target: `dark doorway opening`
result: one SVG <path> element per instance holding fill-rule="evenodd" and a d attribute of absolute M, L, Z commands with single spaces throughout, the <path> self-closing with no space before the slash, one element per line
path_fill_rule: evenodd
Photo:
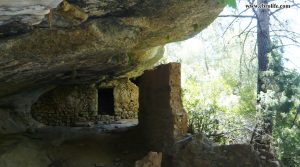
<path fill-rule="evenodd" d="M 99 89 L 98 92 L 98 100 L 99 104 L 98 109 L 98 114 L 101 115 L 115 115 L 114 107 L 114 103 L 113 88 L 106 88 L 102 89 Z"/>

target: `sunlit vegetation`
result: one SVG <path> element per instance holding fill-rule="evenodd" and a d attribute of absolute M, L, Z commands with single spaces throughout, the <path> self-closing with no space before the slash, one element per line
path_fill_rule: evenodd
<path fill-rule="evenodd" d="M 183 100 L 184 106 L 189 116 L 190 133 L 204 133 L 211 139 L 220 144 L 247 143 L 251 143 L 253 139 L 253 133 L 259 130 L 264 123 L 263 114 L 269 114 L 273 121 L 272 145 L 278 158 L 287 166 L 292 167 L 300 166 L 300 78 L 299 69 L 287 67 L 286 49 L 282 46 L 282 41 L 280 37 L 272 36 L 272 51 L 269 55 L 269 69 L 260 75 L 266 76 L 265 85 L 267 92 L 257 95 L 257 81 L 258 73 L 257 69 L 256 42 L 256 34 L 253 30 L 248 33 L 243 33 L 243 22 L 241 22 L 233 28 L 227 29 L 228 23 L 219 19 L 201 33 L 195 37 L 186 41 L 173 43 L 166 46 L 165 58 L 159 63 L 174 62 L 181 62 L 182 66 L 182 74 Z"/>

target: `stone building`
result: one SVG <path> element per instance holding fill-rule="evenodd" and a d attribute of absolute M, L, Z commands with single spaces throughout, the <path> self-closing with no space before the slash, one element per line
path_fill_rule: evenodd
<path fill-rule="evenodd" d="M 60 86 L 42 95 L 36 103 L 31 107 L 31 113 L 36 120 L 47 125 L 58 126 L 75 126 L 77 123 L 91 121 L 93 122 L 100 121 L 107 123 L 123 119 L 137 119 L 138 107 L 139 107 L 138 96 L 139 92 L 138 87 L 127 79 L 121 79 L 109 82 L 101 83 L 99 86 L 94 84 L 90 85 Z"/>
<path fill-rule="evenodd" d="M 99 110 L 99 114 L 102 115 L 108 114 L 110 115 L 114 115 L 122 119 L 126 119 L 137 118 L 137 116 L 139 108 L 139 90 L 138 86 L 131 82 L 129 79 L 125 78 L 125 79 L 116 80 L 109 82 L 101 83 L 99 86 L 98 90 Z"/>
<path fill-rule="evenodd" d="M 79 85 L 75 86 L 64 86 L 58 87 L 46 93 L 39 98 L 36 103 L 32 104 L 31 111 L 33 118 L 42 123 L 47 125 L 58 126 L 72 126 L 76 122 L 82 121 L 86 121 L 97 113 L 98 109 L 98 97 L 97 90 L 95 85 Z"/>

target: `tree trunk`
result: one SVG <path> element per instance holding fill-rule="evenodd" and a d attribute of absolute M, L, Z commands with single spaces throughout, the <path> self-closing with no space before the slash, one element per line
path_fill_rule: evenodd
<path fill-rule="evenodd" d="M 265 82 L 266 81 L 265 77 L 267 77 L 263 75 L 263 73 L 268 70 L 268 55 L 271 51 L 271 43 L 269 31 L 269 19 L 270 21 L 269 9 L 265 8 L 259 8 L 257 14 L 257 36 L 258 58 L 258 73 L 257 88 L 257 92 L 258 96 L 261 92 L 267 93 L 267 86 Z M 264 113 L 264 118 L 263 132 L 261 133 L 271 136 L 272 134 L 272 115 L 268 114 L 269 113 Z M 268 0 L 257 0 L 258 4 L 259 5 L 263 4 L 267 5 L 268 4 Z M 270 144 L 270 140 L 268 140 L 263 142 L 263 143 L 268 144 Z M 262 109 L 264 112 L 265 106 L 262 105 Z M 258 104 L 260 104 L 260 100 L 257 100 Z"/>

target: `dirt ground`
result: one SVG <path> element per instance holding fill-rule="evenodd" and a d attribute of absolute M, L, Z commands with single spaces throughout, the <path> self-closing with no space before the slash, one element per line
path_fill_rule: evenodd
<path fill-rule="evenodd" d="M 68 140 L 64 142 L 58 146 L 49 149 L 48 153 L 49 157 L 52 162 L 49 167 L 130 167 L 134 166 L 135 161 L 142 158 L 146 153 L 146 152 L 142 150 L 143 146 L 141 142 L 137 138 L 137 136 L 131 135 L 135 132 L 126 132 L 122 132 L 120 133 L 110 133 L 92 136 L 79 138 L 79 139 Z"/>
<path fill-rule="evenodd" d="M 9 136 L 0 136 L 0 166 L 3 167 L 132 167 L 137 160 L 141 159 L 146 155 L 148 150 L 145 150 L 144 145 L 136 127 L 127 127 L 114 125 L 115 127 L 108 130 L 100 127 L 81 127 L 77 128 L 49 127 L 32 132 L 21 134 L 17 134 Z"/>

